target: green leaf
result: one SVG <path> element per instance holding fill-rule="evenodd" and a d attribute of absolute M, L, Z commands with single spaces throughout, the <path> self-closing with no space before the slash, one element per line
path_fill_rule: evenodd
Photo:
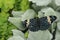
<path fill-rule="evenodd" d="M 20 37 L 24 38 L 24 35 L 22 31 L 15 29 L 13 29 L 12 32 L 13 32 L 13 36 L 22 36 Z"/>
<path fill-rule="evenodd" d="M 13 24 L 19 29 L 21 30 L 25 30 L 25 28 L 22 24 L 21 18 L 19 17 L 9 17 L 8 21 L 9 21 Z"/>
<path fill-rule="evenodd" d="M 36 3 L 37 6 L 46 6 L 50 3 L 51 3 L 52 0 L 28 0 L 31 1 L 34 3 Z"/>
<path fill-rule="evenodd" d="M 39 11 L 38 14 L 39 19 L 40 18 L 44 16 L 43 12 Z"/>
<path fill-rule="evenodd" d="M 56 12 L 56 13 L 57 20 L 55 21 L 60 21 L 60 12 Z"/>
<path fill-rule="evenodd" d="M 60 6 L 60 0 L 55 0 L 55 4 L 58 6 Z"/>
<path fill-rule="evenodd" d="M 36 14 L 34 11 L 35 10 L 29 9 L 22 15 L 22 21 L 33 18 L 37 15 Z"/>
<path fill-rule="evenodd" d="M 29 34 L 27 40 L 51 40 L 52 38 L 52 36 L 48 30 L 43 31 L 39 30 L 40 31 L 34 32 L 29 31 Z"/>
<path fill-rule="evenodd" d="M 25 40 L 20 36 L 12 36 L 14 37 L 11 37 L 7 40 Z"/>
<path fill-rule="evenodd" d="M 20 16 L 24 13 L 21 11 L 12 11 L 12 15 L 15 17 L 22 17 Z"/>
<path fill-rule="evenodd" d="M 54 15 L 55 17 L 56 13 L 52 8 L 48 7 L 47 8 L 43 8 L 41 11 L 46 14 L 43 15 L 48 16 Z"/>
<path fill-rule="evenodd" d="M 56 34 L 55 40 L 60 40 L 60 30 L 59 32 L 57 29 Z"/>
<path fill-rule="evenodd" d="M 41 7 L 36 5 L 37 4 L 32 4 L 32 7 L 35 11 L 36 12 L 40 11 Z"/>

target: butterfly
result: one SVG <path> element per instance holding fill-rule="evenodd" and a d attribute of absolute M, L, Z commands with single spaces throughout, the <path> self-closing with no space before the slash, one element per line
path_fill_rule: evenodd
<path fill-rule="evenodd" d="M 57 18 L 56 16 L 46 16 L 44 17 L 39 18 L 37 17 L 33 18 L 29 20 L 25 20 L 23 24 L 31 31 L 36 32 L 34 31 L 43 30 L 47 30 L 51 25 Z"/>

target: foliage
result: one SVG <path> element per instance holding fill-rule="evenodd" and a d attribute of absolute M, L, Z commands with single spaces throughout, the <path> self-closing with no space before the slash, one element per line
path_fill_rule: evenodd
<path fill-rule="evenodd" d="M 1 0 L 0 1 L 0 10 L 1 8 L 0 17 L 0 40 L 7 40 L 11 35 L 12 37 L 12 33 L 11 30 L 17 28 L 15 26 L 8 22 L 8 18 L 10 14 L 9 13 L 8 11 L 14 7 L 13 4 L 14 6 L 15 0 L 3 0 L 5 1 Z"/>

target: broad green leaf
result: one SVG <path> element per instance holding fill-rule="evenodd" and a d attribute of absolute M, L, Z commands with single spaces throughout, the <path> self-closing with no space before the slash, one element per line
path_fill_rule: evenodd
<path fill-rule="evenodd" d="M 12 15 L 15 17 L 22 17 L 20 16 L 24 13 L 21 11 L 12 11 Z"/>
<path fill-rule="evenodd" d="M 19 17 L 9 17 L 8 21 L 9 21 L 13 24 L 19 29 L 21 30 L 25 30 L 25 28 L 22 24 L 21 18 Z"/>
<path fill-rule="evenodd" d="M 52 38 L 52 36 L 48 30 L 43 31 L 39 30 L 40 31 L 34 32 L 29 31 L 29 34 L 27 40 L 51 40 Z"/>
<path fill-rule="evenodd" d="M 52 0 L 28 0 L 31 1 L 34 3 L 36 3 L 37 6 L 46 6 L 50 3 L 51 3 Z"/>
<path fill-rule="evenodd" d="M 12 32 L 13 32 L 13 36 L 22 36 L 20 37 L 24 38 L 24 35 L 22 31 L 15 29 L 13 29 Z"/>
<path fill-rule="evenodd" d="M 57 5 L 56 7 L 55 0 L 52 0 L 52 1 L 48 6 L 54 9 L 56 9 Z"/>
<path fill-rule="evenodd" d="M 44 16 L 43 12 L 39 11 L 38 14 L 39 19 L 40 18 Z"/>
<path fill-rule="evenodd" d="M 60 6 L 56 8 L 56 11 L 60 12 Z"/>
<path fill-rule="evenodd" d="M 60 6 L 60 0 L 55 0 L 55 4 L 58 6 Z"/>
<path fill-rule="evenodd" d="M 57 20 L 55 21 L 60 21 L 60 12 L 56 12 L 56 13 Z"/>
<path fill-rule="evenodd" d="M 34 11 L 35 10 L 29 9 L 22 15 L 22 21 L 33 18 L 37 15 L 36 14 Z"/>
<path fill-rule="evenodd" d="M 41 7 L 36 5 L 37 4 L 32 4 L 32 7 L 35 11 L 36 12 L 40 11 Z"/>
<path fill-rule="evenodd" d="M 56 15 L 56 13 L 52 8 L 48 7 L 47 8 L 43 8 L 41 11 L 46 14 L 44 15 L 46 16 Z"/>
<path fill-rule="evenodd" d="M 60 31 L 57 30 L 56 33 L 55 40 L 60 40 Z"/>
<path fill-rule="evenodd" d="M 12 36 L 14 37 L 11 37 L 7 40 L 25 40 L 20 36 Z"/>

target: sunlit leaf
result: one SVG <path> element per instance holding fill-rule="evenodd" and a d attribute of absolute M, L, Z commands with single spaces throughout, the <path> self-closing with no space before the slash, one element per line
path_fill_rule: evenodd
<path fill-rule="evenodd" d="M 14 37 L 11 37 L 7 40 L 25 40 L 20 36 L 12 36 Z"/>
<path fill-rule="evenodd" d="M 37 12 L 40 11 L 41 7 L 36 5 L 37 4 L 32 4 L 32 8 Z"/>
<path fill-rule="evenodd" d="M 57 21 L 60 21 L 60 12 L 56 12 Z"/>
<path fill-rule="evenodd" d="M 13 36 L 22 36 L 20 37 L 24 38 L 24 36 L 23 32 L 19 31 L 21 30 L 13 29 L 12 32 L 13 32 Z"/>
<path fill-rule="evenodd" d="M 52 0 L 28 0 L 31 1 L 34 3 L 36 3 L 36 5 L 41 6 L 45 6 L 49 4 L 49 2 L 50 4 Z"/>
<path fill-rule="evenodd" d="M 21 11 L 12 11 L 13 16 L 16 17 L 22 17 L 20 16 L 24 13 Z"/>
<path fill-rule="evenodd" d="M 39 11 L 38 14 L 39 19 L 40 18 L 44 16 L 43 12 Z"/>
<path fill-rule="evenodd" d="M 25 30 L 25 28 L 22 24 L 21 18 L 19 17 L 9 17 L 8 21 L 9 21 L 13 24 L 18 28 L 21 30 Z"/>
<path fill-rule="evenodd" d="M 48 30 L 44 31 L 40 31 L 34 32 L 29 31 L 28 39 L 26 40 L 51 40 L 52 38 L 52 36 Z"/>
<path fill-rule="evenodd" d="M 36 14 L 34 11 L 35 10 L 29 9 L 22 15 L 22 21 L 33 18 L 37 15 Z"/>
<path fill-rule="evenodd" d="M 55 4 L 58 6 L 60 6 L 60 0 L 55 0 Z"/>
<path fill-rule="evenodd" d="M 55 40 L 60 40 L 60 31 L 57 30 L 55 38 Z"/>
<path fill-rule="evenodd" d="M 47 16 L 56 15 L 55 11 L 53 11 L 55 10 L 49 7 L 45 8 L 44 7 L 41 11 L 46 14 L 44 15 Z"/>

